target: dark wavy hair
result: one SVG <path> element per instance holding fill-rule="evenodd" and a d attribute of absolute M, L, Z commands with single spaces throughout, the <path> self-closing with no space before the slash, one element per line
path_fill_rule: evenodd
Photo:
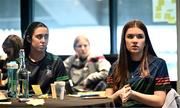
<path fill-rule="evenodd" d="M 31 44 L 32 36 L 36 28 L 40 27 L 44 27 L 48 29 L 48 28 L 44 23 L 40 22 L 32 22 L 26 29 L 24 35 L 24 44 L 23 45 L 25 46 L 23 46 L 25 50 L 25 55 L 27 58 L 31 50 Z"/>
<path fill-rule="evenodd" d="M 12 48 L 13 50 L 13 57 L 10 59 L 17 59 L 19 56 L 19 51 L 23 46 L 22 40 L 19 36 L 12 34 L 13 35 L 8 35 L 8 37 L 4 40 L 3 45 L 2 43 L 3 48 Z M 7 53 L 6 51 L 5 53 Z"/>
<path fill-rule="evenodd" d="M 127 49 L 126 47 L 125 40 L 125 36 L 128 29 L 131 28 L 136 27 L 140 29 L 144 32 L 145 36 L 145 46 L 143 52 L 143 56 L 141 60 L 139 71 L 141 76 L 145 77 L 149 75 L 148 60 L 149 55 L 156 56 L 156 54 L 152 46 L 147 29 L 145 25 L 142 21 L 136 20 L 132 20 L 128 22 L 124 25 L 122 32 L 121 41 L 119 56 L 112 75 L 114 83 L 112 84 L 114 85 L 113 87 L 114 91 L 116 91 L 120 88 L 118 87 L 123 87 L 123 85 L 127 84 L 128 78 L 129 76 L 128 65 L 131 59 L 130 58 L 130 54 Z"/>

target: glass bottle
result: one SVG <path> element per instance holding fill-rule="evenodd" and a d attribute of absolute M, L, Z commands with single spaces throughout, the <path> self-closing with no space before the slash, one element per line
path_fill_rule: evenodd
<path fill-rule="evenodd" d="M 25 60 L 25 54 L 24 49 L 20 49 L 19 54 L 20 63 L 19 68 L 17 71 L 17 80 L 18 78 L 17 83 L 17 90 L 18 94 L 17 97 L 22 98 L 28 98 L 29 96 L 29 76 L 30 72 L 26 69 Z"/>

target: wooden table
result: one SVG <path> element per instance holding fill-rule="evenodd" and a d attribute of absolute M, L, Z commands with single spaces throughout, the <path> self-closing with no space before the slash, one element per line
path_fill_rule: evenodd
<path fill-rule="evenodd" d="M 109 108 L 111 107 L 115 107 L 113 100 L 108 98 L 96 99 L 86 99 L 79 97 L 65 96 L 65 99 L 63 100 L 57 99 L 59 98 L 55 99 L 49 98 L 48 99 L 44 99 L 45 101 L 44 105 L 40 105 L 35 107 L 37 108 L 41 108 L 39 107 L 43 108 L 47 107 L 48 108 L 56 108 L 60 107 L 58 108 L 71 107 L 105 107 Z M 0 104 L 0 108 L 6 108 L 11 107 L 15 108 L 19 107 L 23 108 L 21 107 L 34 107 L 33 105 L 29 105 L 24 102 L 20 102 L 16 99 L 12 99 L 9 101 L 12 101 L 12 104 Z"/>

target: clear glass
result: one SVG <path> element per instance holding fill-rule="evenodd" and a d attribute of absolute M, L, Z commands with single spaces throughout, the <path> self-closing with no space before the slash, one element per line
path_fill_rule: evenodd
<path fill-rule="evenodd" d="M 158 56 L 162 58 L 166 61 L 168 68 L 170 79 L 172 81 L 177 81 L 177 38 L 176 19 L 176 0 L 118 0 L 118 21 L 117 40 L 117 45 L 119 51 L 120 47 L 120 41 L 122 29 L 123 25 L 129 20 L 134 19 L 139 19 L 143 21 L 147 26 L 148 31 L 154 49 Z"/>
<path fill-rule="evenodd" d="M 50 34 L 48 48 L 47 50 L 52 53 L 59 55 L 71 55 L 75 53 L 73 47 L 73 42 L 76 36 L 81 35 L 85 35 L 89 38 L 91 45 L 91 49 L 95 52 L 99 53 L 108 54 L 110 53 L 110 41 L 109 20 L 109 5 L 108 0 L 35 0 L 34 2 L 34 6 L 33 10 L 34 14 L 34 20 L 36 21 L 40 21 L 44 23 L 48 26 L 50 30 Z"/>

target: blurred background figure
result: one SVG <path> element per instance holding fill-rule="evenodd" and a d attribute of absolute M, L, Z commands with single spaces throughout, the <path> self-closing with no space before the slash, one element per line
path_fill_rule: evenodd
<path fill-rule="evenodd" d="M 5 59 L 3 56 L 3 60 L 1 57 L 0 63 L 1 81 L 0 80 L 1 84 L 0 89 L 6 89 L 7 87 L 6 88 L 7 78 L 7 72 L 6 63 L 8 63 L 10 61 L 17 61 L 17 60 L 19 57 L 19 51 L 22 47 L 23 46 L 22 44 L 22 40 L 19 36 L 12 34 L 13 35 L 9 35 L 4 41 L 2 45 L 3 50 L 7 56 Z"/>
<path fill-rule="evenodd" d="M 76 54 L 71 56 L 64 60 L 64 64 L 71 80 L 72 80 L 75 89 L 80 90 L 86 90 L 86 89 L 90 90 L 94 90 L 96 91 L 105 89 L 105 85 L 102 83 L 101 82 L 107 77 L 109 69 L 110 69 L 111 65 L 105 58 L 103 55 L 97 55 L 93 54 L 90 50 L 90 43 L 87 37 L 80 35 L 75 38 L 73 46 L 76 53 Z"/>

